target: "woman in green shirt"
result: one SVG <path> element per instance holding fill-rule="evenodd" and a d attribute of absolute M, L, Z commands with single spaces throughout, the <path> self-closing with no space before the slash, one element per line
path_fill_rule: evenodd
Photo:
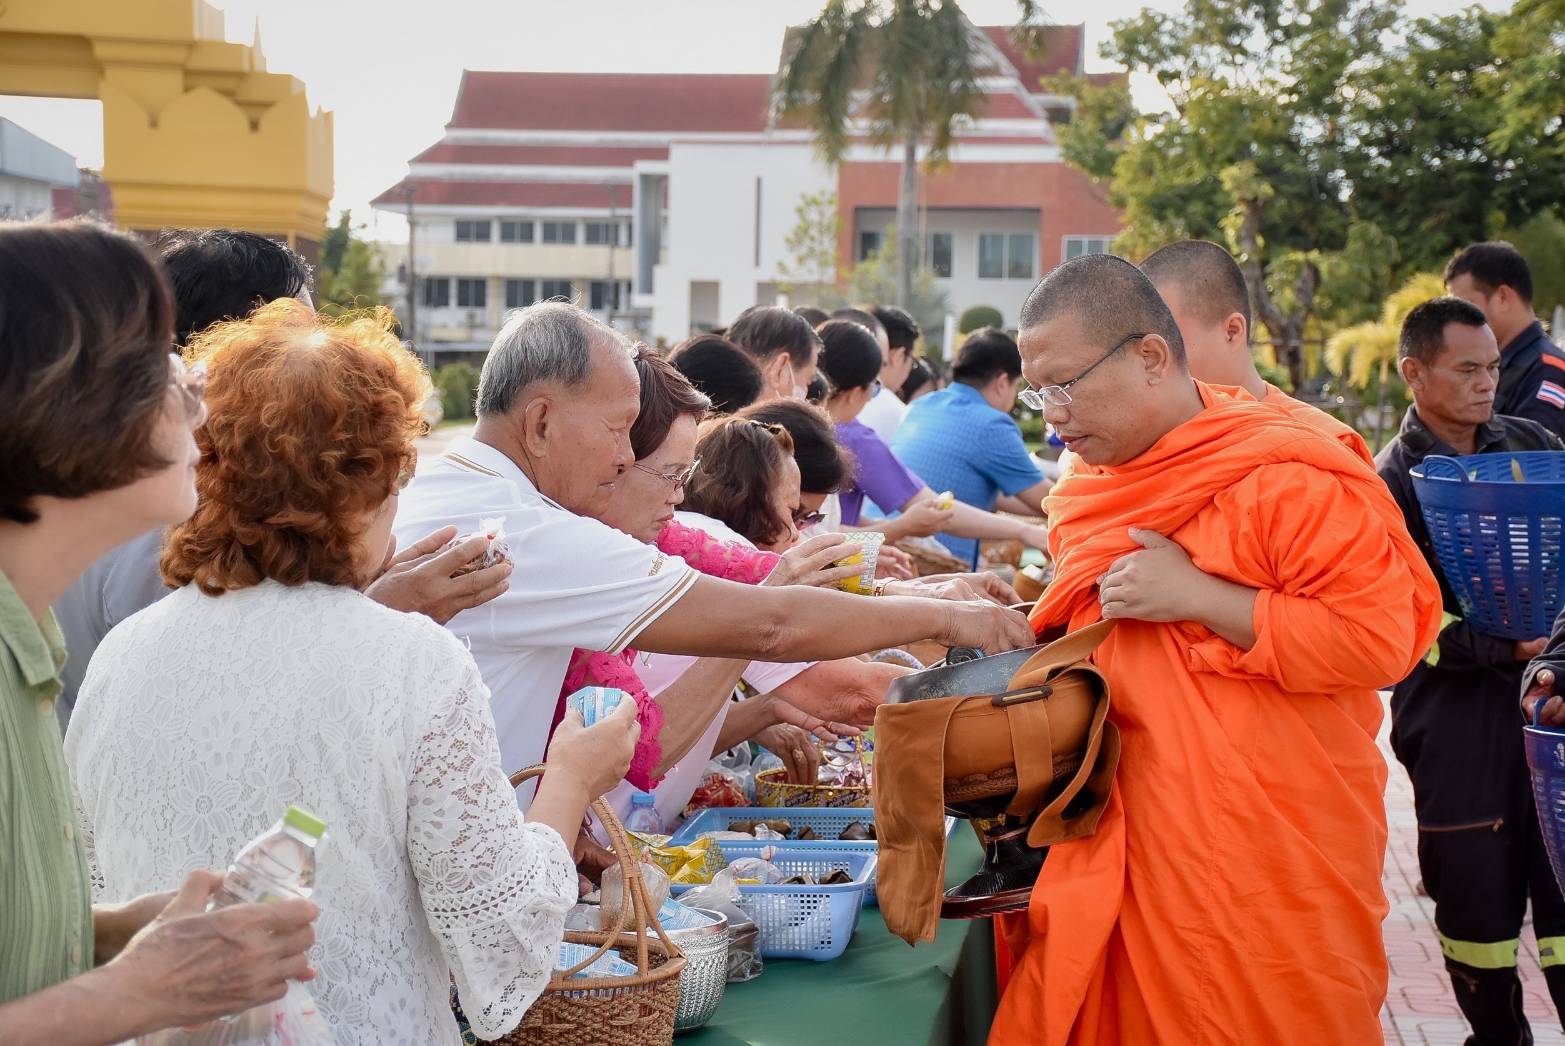
<path fill-rule="evenodd" d="M 281 997 L 287 980 L 313 977 L 305 951 L 313 940 L 314 904 L 301 900 L 203 911 L 221 876 L 194 872 L 178 891 L 94 909 L 54 709 L 65 651 L 49 608 L 82 570 L 111 548 L 152 528 L 182 521 L 195 507 L 193 430 L 203 420 L 199 377 L 172 356 L 175 310 L 162 269 L 138 239 L 87 223 L 0 226 L 0 470 L 0 752 L 0 987 L 0 1041 L 109 1044 L 162 1028 L 193 1024 Z"/>

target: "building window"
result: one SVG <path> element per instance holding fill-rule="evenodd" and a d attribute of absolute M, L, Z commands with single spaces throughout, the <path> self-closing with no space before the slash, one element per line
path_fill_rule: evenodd
<path fill-rule="evenodd" d="M 589 307 L 591 311 L 604 311 L 608 309 L 619 311 L 622 307 L 623 296 L 628 289 L 628 285 L 619 281 L 591 281 L 589 285 Z"/>
<path fill-rule="evenodd" d="M 1008 235 L 1007 277 L 1011 278 L 1030 279 L 1034 274 L 1035 257 L 1033 233 L 1022 233 Z"/>
<path fill-rule="evenodd" d="M 978 277 L 988 279 L 997 279 L 1004 277 L 1005 261 L 1005 235 L 997 233 L 985 233 L 979 235 L 979 246 Z"/>
<path fill-rule="evenodd" d="M 576 244 L 576 222 L 543 222 L 541 240 L 544 244 Z"/>
<path fill-rule="evenodd" d="M 455 238 L 457 242 L 489 242 L 491 238 L 491 222 L 487 220 L 456 220 L 455 225 Z"/>
<path fill-rule="evenodd" d="M 530 221 L 508 220 L 500 222 L 500 241 L 510 243 L 532 243 L 534 239 L 534 223 Z"/>
<path fill-rule="evenodd" d="M 866 231 L 859 231 L 856 260 L 863 261 L 880 250 L 883 244 L 885 234 L 881 231 Z"/>
<path fill-rule="evenodd" d="M 948 278 L 952 276 L 953 237 L 951 233 L 936 233 L 929 234 L 926 238 L 926 257 L 928 267 L 934 277 L 941 278 Z"/>
<path fill-rule="evenodd" d="M 486 306 L 487 293 L 487 281 L 483 279 L 469 279 L 463 278 L 457 280 L 457 303 L 459 307 L 482 308 Z"/>
<path fill-rule="evenodd" d="M 584 223 L 584 242 L 589 245 L 619 245 L 624 238 L 622 234 L 626 231 L 619 223 L 613 222 L 589 221 Z"/>
<path fill-rule="evenodd" d="M 1064 240 L 1063 258 L 1067 261 L 1089 254 L 1105 254 L 1109 252 L 1113 236 L 1066 236 Z"/>
<path fill-rule="evenodd" d="M 505 284 L 505 308 L 510 309 L 521 308 L 529 305 L 538 300 L 536 293 L 536 281 L 528 279 L 506 279 Z"/>
<path fill-rule="evenodd" d="M 422 286 L 421 302 L 423 306 L 434 308 L 450 306 L 450 279 L 446 277 L 426 277 L 421 280 Z"/>
<path fill-rule="evenodd" d="M 556 298 L 563 298 L 568 300 L 573 298 L 573 290 L 571 280 L 543 280 L 540 286 L 540 300 L 548 300 Z"/>

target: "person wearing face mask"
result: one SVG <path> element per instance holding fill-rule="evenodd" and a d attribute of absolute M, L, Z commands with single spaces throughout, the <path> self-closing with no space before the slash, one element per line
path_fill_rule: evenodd
<path fill-rule="evenodd" d="M 448 1004 L 453 974 L 470 1017 L 490 1039 L 514 1029 L 551 974 L 577 883 L 569 849 L 590 801 L 621 779 L 639 732 L 632 707 L 585 729 L 575 713 L 556 732 L 536 798 L 524 819 L 501 766 L 488 694 L 470 654 L 449 632 L 425 616 L 386 608 L 362 592 L 392 555 L 391 526 L 399 493 L 412 474 L 430 382 L 418 360 L 393 334 L 389 312 L 328 322 L 300 302 L 283 299 L 197 337 L 188 352 L 207 368 L 211 415 L 197 431 L 199 503 L 193 516 L 171 532 L 161 565 L 176 591 L 112 630 L 90 664 L 66 741 L 95 880 L 104 901 L 121 901 L 194 867 L 221 866 L 293 803 L 327 823 L 314 890 L 323 963 L 311 990 L 338 1043 L 462 1042 Z"/>
<path fill-rule="evenodd" d="M 726 332 L 727 339 L 750 354 L 760 368 L 763 376 L 763 387 L 757 403 L 780 398 L 803 399 L 816 371 L 821 342 L 805 318 L 783 307 L 758 305 L 743 311 Z"/>

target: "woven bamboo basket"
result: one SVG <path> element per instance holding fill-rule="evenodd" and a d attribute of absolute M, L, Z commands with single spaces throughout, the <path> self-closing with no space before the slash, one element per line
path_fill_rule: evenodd
<path fill-rule="evenodd" d="M 613 931 L 565 931 L 565 941 L 596 946 L 596 951 L 570 970 L 558 971 L 513 1032 L 492 1041 L 506 1046 L 668 1046 L 672 1041 L 685 958 L 658 922 L 639 872 L 636 852 L 611 807 L 600 798 L 591 805 L 607 835 L 622 872 L 630 905 L 621 905 L 620 917 Z M 570 978 L 613 948 L 638 967 L 634 976 Z M 544 773 L 540 764 L 510 775 L 513 788 Z M 625 928 L 633 917 L 637 927 L 632 933 Z"/>

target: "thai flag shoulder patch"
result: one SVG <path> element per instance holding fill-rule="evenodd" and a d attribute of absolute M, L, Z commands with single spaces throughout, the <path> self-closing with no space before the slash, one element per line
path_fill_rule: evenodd
<path fill-rule="evenodd" d="M 1535 397 L 1561 410 L 1565 410 L 1565 387 L 1552 381 L 1545 380 L 1541 384 Z"/>

